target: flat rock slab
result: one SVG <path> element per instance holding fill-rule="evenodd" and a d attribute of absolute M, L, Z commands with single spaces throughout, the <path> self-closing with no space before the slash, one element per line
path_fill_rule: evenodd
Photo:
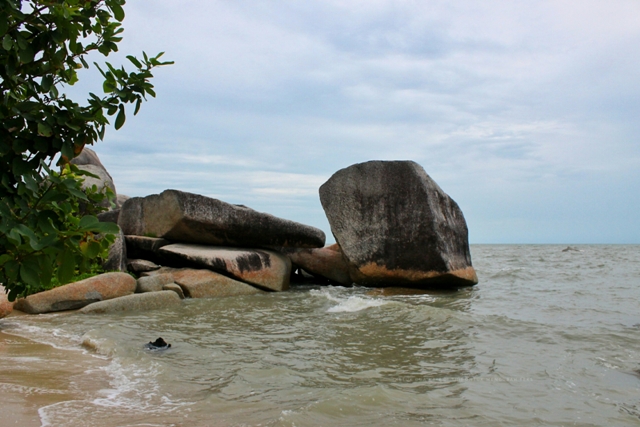
<path fill-rule="evenodd" d="M 176 269 L 167 267 L 163 267 L 158 274 L 171 274 L 176 284 L 180 286 L 184 292 L 185 297 L 196 298 L 207 298 L 249 295 L 255 294 L 263 292 L 252 286 L 211 271 L 203 269 Z"/>
<path fill-rule="evenodd" d="M 466 222 L 458 205 L 431 179 L 419 164 L 409 161 L 372 161 L 351 166 L 335 173 L 320 189 L 320 199 L 337 242 L 341 247 L 349 266 L 350 275 L 353 281 L 362 285 L 449 287 L 477 284 L 477 277 L 471 263 Z"/>
<path fill-rule="evenodd" d="M 253 249 L 244 249 L 224 247 L 213 247 L 190 244 L 171 244 L 159 249 L 158 254 L 175 263 L 182 261 L 192 265 L 201 266 L 232 277 L 240 281 L 265 289 L 276 291 L 288 290 L 291 271 L 291 262 L 288 257 L 273 251 Z"/>
<path fill-rule="evenodd" d="M 323 232 L 316 228 L 280 218 L 242 206 L 230 204 L 216 199 L 175 190 L 167 190 L 158 195 L 152 195 L 142 198 L 132 198 L 126 201 L 122 207 L 118 222 L 126 235 L 151 236 L 179 242 L 206 244 L 221 246 L 254 247 L 287 246 L 292 247 L 324 247 L 325 237 Z"/>
<path fill-rule="evenodd" d="M 286 254 L 295 265 L 316 276 L 320 276 L 343 285 L 350 286 L 353 282 L 350 277 L 349 267 L 343 256 L 342 252 L 339 245 L 335 244 L 324 248 L 281 248 L 282 253 Z"/>
<path fill-rule="evenodd" d="M 164 290 L 162 291 L 128 295 L 104 301 L 97 302 L 84 307 L 79 311 L 84 314 L 96 314 L 146 311 L 164 308 L 176 305 L 181 303 L 181 299 L 177 293 L 171 290 Z"/>
<path fill-rule="evenodd" d="M 0 318 L 6 317 L 8 315 L 13 311 L 14 302 L 12 302 L 8 301 L 8 296 L 5 289 L 1 284 L 0 287 Z"/>
<path fill-rule="evenodd" d="M 95 302 L 111 299 L 134 293 L 136 286 L 136 280 L 127 273 L 113 272 L 115 273 L 106 273 L 29 296 L 18 300 L 15 305 L 15 309 L 31 314 L 36 314 L 78 309 Z"/>

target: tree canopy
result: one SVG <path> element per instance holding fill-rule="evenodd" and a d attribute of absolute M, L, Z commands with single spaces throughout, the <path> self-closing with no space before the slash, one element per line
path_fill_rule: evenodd
<path fill-rule="evenodd" d="M 10 299 L 46 288 L 54 276 L 60 284 L 68 282 L 77 270 L 87 269 L 91 263 L 103 256 L 118 230 L 115 224 L 99 222 L 95 215 L 100 210 L 94 205 L 108 195 L 96 188 L 81 191 L 82 175 L 90 175 L 67 162 L 82 151 L 83 147 L 103 139 L 111 118 L 115 129 L 122 128 L 126 118 L 125 104 L 132 104 L 134 116 L 147 96 L 156 97 L 151 82 L 153 68 L 172 63 L 159 60 L 163 53 L 151 57 L 144 53 L 142 59 L 126 56 L 135 71 L 127 72 L 123 66 L 115 67 L 107 62 L 102 65 L 93 63 L 104 79 L 101 96 L 89 92 L 86 103 L 81 105 L 66 95 L 64 89 L 78 82 L 78 71 L 83 68 L 88 69 L 87 55 L 96 52 L 104 57 L 118 50 L 118 44 L 122 39 L 125 0 L 0 0 L 0 281 L 8 291 Z"/>

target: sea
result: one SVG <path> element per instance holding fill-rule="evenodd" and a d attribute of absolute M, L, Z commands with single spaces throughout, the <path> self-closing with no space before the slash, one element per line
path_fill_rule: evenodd
<path fill-rule="evenodd" d="M 479 277 L 479 285 L 452 291 L 418 291 L 313 285 L 298 285 L 287 292 L 214 299 L 189 299 L 176 308 L 139 313 L 110 315 L 85 315 L 75 312 L 29 316 L 13 316 L 0 320 L 0 392 L 26 395 L 42 426 L 197 426 L 448 426 L 640 426 L 640 245 L 471 245 L 472 260 Z M 166 351 L 151 351 L 143 345 L 160 337 L 173 345 Z"/>

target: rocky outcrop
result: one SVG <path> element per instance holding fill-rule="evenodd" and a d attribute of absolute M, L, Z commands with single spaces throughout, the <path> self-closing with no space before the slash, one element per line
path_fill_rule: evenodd
<path fill-rule="evenodd" d="M 0 319 L 5 317 L 10 314 L 13 310 L 14 303 L 8 300 L 8 296 L 4 287 L 0 284 Z"/>
<path fill-rule="evenodd" d="M 425 287 L 436 286 L 452 287 L 477 284 L 477 277 L 471 263 L 466 222 L 459 207 L 426 173 L 420 165 L 410 161 L 372 161 L 354 165 L 336 172 L 320 189 L 320 199 L 337 242 L 341 247 L 348 265 L 351 279 L 358 284 Z"/>
<path fill-rule="evenodd" d="M 277 252 L 265 250 L 216 247 L 212 247 L 190 244 L 172 244 L 160 248 L 158 252 L 161 256 L 175 264 L 182 262 L 187 266 L 199 266 L 230 276 L 235 279 L 265 289 L 275 291 L 283 291 L 288 289 L 291 270 L 291 262 L 287 257 Z"/>
<path fill-rule="evenodd" d="M 142 198 L 132 198 L 126 201 L 121 209 L 119 224 L 126 235 L 149 236 L 163 238 L 177 242 L 204 244 L 219 246 L 250 247 L 268 247 L 277 246 L 300 247 L 323 247 L 325 239 L 324 233 L 319 229 L 291 221 L 286 220 L 242 206 L 234 205 L 215 199 L 175 190 L 167 190 L 158 195 L 153 195 Z"/>
<path fill-rule="evenodd" d="M 15 305 L 15 309 L 31 314 L 36 314 L 78 309 L 95 302 L 115 298 L 134 293 L 136 286 L 136 280 L 128 274 L 116 272 L 117 273 L 107 273 L 38 293 L 18 300 Z"/>
<path fill-rule="evenodd" d="M 256 294 L 262 291 L 252 286 L 232 279 L 217 273 L 204 269 L 177 269 L 164 267 L 158 271 L 158 274 L 163 274 L 170 273 L 175 283 L 181 287 L 186 297 L 195 298 L 205 298 L 235 296 Z"/>
<path fill-rule="evenodd" d="M 288 256 L 293 264 L 312 274 L 349 287 L 353 282 L 350 277 L 348 264 L 344 259 L 340 246 L 336 244 L 322 248 L 281 248 L 280 251 Z"/>
<path fill-rule="evenodd" d="M 162 291 L 139 294 L 132 294 L 108 300 L 93 303 L 82 308 L 80 312 L 84 314 L 101 314 L 110 313 L 129 312 L 134 311 L 138 312 L 159 309 L 181 304 L 181 299 L 177 293 L 171 290 L 162 290 Z"/>

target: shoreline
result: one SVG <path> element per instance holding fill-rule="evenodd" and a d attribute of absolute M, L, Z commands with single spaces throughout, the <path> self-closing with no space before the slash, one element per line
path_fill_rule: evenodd
<path fill-rule="evenodd" d="M 93 393 L 109 385 L 104 381 L 97 380 L 95 376 L 86 374 L 88 370 L 98 368 L 103 364 L 100 359 L 89 356 L 81 351 L 57 348 L 52 345 L 39 342 L 21 335 L 10 332 L 13 328 L 0 322 L 0 400 L 3 406 L 2 426 L 38 427 L 50 425 L 41 417 L 40 410 L 48 406 L 76 400 L 85 400 L 90 389 Z M 22 313 L 14 312 L 3 320 L 10 320 L 17 317 L 22 317 Z"/>

